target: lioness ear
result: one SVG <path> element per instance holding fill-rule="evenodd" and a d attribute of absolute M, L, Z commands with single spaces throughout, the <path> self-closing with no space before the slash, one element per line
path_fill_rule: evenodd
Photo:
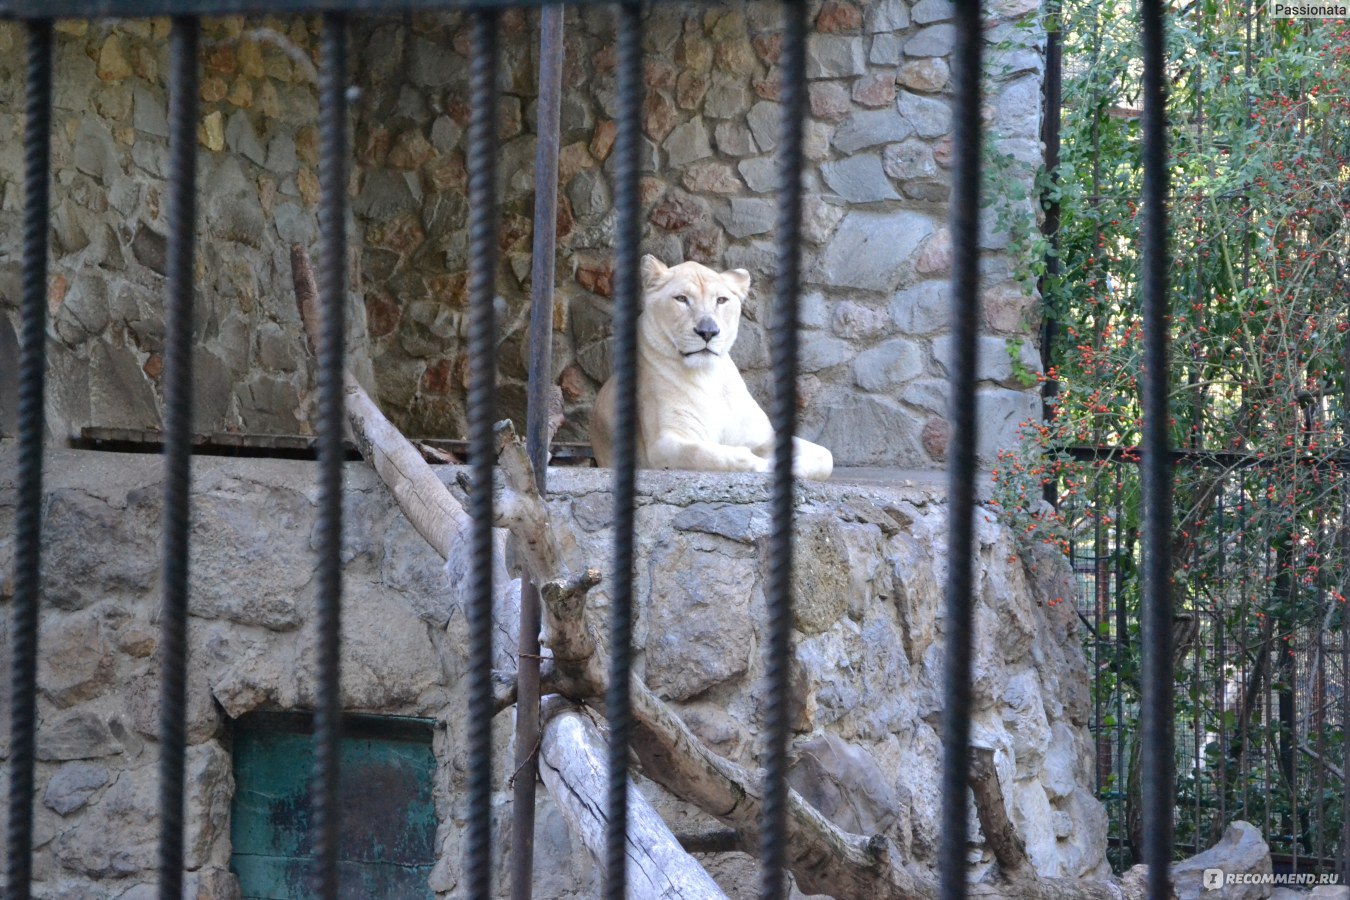
<path fill-rule="evenodd" d="M 751 284 L 751 277 L 748 271 L 742 268 L 739 268 L 723 273 L 723 277 L 736 287 L 744 295 L 748 295 Z"/>
<path fill-rule="evenodd" d="M 648 254 L 643 256 L 640 262 L 640 269 L 642 282 L 644 289 L 649 290 L 654 289 L 658 281 L 669 271 L 667 266 L 654 256 Z"/>

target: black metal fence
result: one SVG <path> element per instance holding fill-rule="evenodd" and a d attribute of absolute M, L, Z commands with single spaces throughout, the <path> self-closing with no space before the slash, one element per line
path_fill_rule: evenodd
<path fill-rule="evenodd" d="M 1305 874 L 1345 874 L 1347 786 L 1343 769 L 1350 645 L 1345 596 L 1347 482 L 1341 460 L 1308 458 L 1294 452 L 1277 459 L 1243 454 L 1179 453 L 1176 587 L 1180 597 L 1171 628 L 1174 635 L 1177 843 L 1194 853 L 1215 843 L 1231 820 L 1251 821 L 1266 836 L 1278 869 Z M 1093 671 L 1093 724 L 1097 753 L 1096 789 L 1108 808 L 1113 865 L 1128 867 L 1140 850 L 1139 765 L 1143 743 L 1134 725 L 1140 700 L 1137 621 L 1139 531 L 1132 512 L 1139 485 L 1136 466 L 1121 455 L 1080 450 L 1087 467 L 1059 508 L 1073 537 L 1069 550 L 1079 586 L 1078 612 L 1090 635 L 1088 659 Z"/>
<path fill-rule="evenodd" d="M 6 892 L 14 900 L 30 896 L 39 612 L 42 598 L 41 529 L 53 18 L 173 16 L 167 329 L 162 654 L 160 896 L 181 896 L 183 865 L 184 688 L 190 444 L 192 279 L 198 16 L 253 12 L 322 12 L 320 209 L 319 490 L 317 623 L 319 638 L 313 795 L 315 897 L 336 897 L 338 657 L 342 586 L 340 565 L 344 276 L 347 250 L 347 15 L 396 9 L 454 7 L 469 9 L 473 48 L 469 147 L 471 378 L 469 395 L 474 559 L 481 560 L 471 589 L 469 825 L 466 858 L 468 895 L 490 895 L 491 544 L 494 395 L 493 280 L 496 264 L 496 72 L 498 19 L 506 3 L 457 4 L 344 0 L 282 0 L 274 3 L 195 0 L 0 0 L 0 15 L 26 20 L 28 64 L 25 158 L 18 494 Z M 982 7 L 976 0 L 956 0 L 954 57 L 956 153 L 952 194 L 954 363 L 951 372 L 950 510 L 941 875 L 943 896 L 965 896 L 972 614 L 972 517 L 975 498 L 975 360 L 979 263 Z M 1144 861 L 1151 863 L 1150 894 L 1166 896 L 1172 845 L 1172 682 L 1169 578 L 1170 462 L 1166 446 L 1166 194 L 1161 1 L 1144 0 L 1145 134 L 1145 338 L 1147 345 L 1144 469 L 1142 742 L 1152 750 L 1143 759 Z M 791 436 L 794 428 L 807 11 L 805 0 L 786 0 L 783 51 L 772 347 L 775 443 L 765 689 L 769 712 L 763 747 L 764 814 L 759 826 L 763 898 L 785 896 L 787 708 L 793 491 Z M 619 5 L 618 94 L 615 368 L 618 416 L 631 420 L 635 400 L 635 321 L 637 310 L 639 123 L 642 93 L 640 4 Z M 625 895 L 625 801 L 628 758 L 634 449 L 631 442 L 616 445 L 610 693 L 606 706 L 612 744 L 605 891 L 611 898 Z M 544 380 L 536 371 L 531 390 L 542 391 Z"/>

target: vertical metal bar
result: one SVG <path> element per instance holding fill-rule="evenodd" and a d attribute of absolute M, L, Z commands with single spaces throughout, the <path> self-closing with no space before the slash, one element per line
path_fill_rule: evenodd
<path fill-rule="evenodd" d="M 1226 618 L 1228 610 L 1225 548 L 1228 536 L 1225 523 L 1225 487 L 1220 489 L 1217 502 L 1218 568 L 1219 602 L 1215 613 L 1217 664 L 1214 670 L 1216 703 L 1218 712 L 1217 721 L 1220 763 L 1217 767 L 1218 784 L 1217 788 L 1218 822 L 1227 823 L 1227 801 L 1229 762 L 1228 731 L 1226 721 L 1227 702 L 1226 697 L 1227 647 Z"/>
<path fill-rule="evenodd" d="M 27 71 L 24 148 L 24 195 L 21 322 L 20 335 L 18 430 L 19 439 L 18 486 L 15 526 L 15 571 L 11 633 L 12 667 L 10 709 L 11 718 L 7 836 L 6 897 L 25 900 L 30 896 L 36 714 L 37 632 L 41 587 L 40 563 L 43 443 L 45 427 L 45 350 L 47 303 L 47 257 L 52 76 L 51 71 L 51 22 L 43 19 L 29 24 L 27 38 Z"/>
<path fill-rule="evenodd" d="M 164 479 L 162 553 L 162 609 L 160 623 L 159 896 L 164 900 L 181 898 L 184 866 L 184 789 L 186 754 L 186 711 L 191 440 L 192 416 L 193 268 L 196 213 L 195 194 L 198 94 L 198 53 L 199 21 L 194 17 L 174 18 L 171 30 L 169 116 L 168 272 L 165 339 Z"/>
<path fill-rule="evenodd" d="M 636 392 L 637 388 L 636 329 L 640 298 L 639 255 L 641 233 L 639 190 L 640 117 L 643 100 L 643 78 L 641 54 L 642 26 L 640 2 L 625 2 L 618 7 L 617 80 L 619 114 L 615 150 L 617 155 L 615 179 L 616 237 L 614 328 L 614 376 L 616 380 L 616 422 L 636 422 Z M 633 540 L 636 450 L 634 429 L 620 429 L 614 440 L 613 587 L 610 614 L 611 662 L 605 712 L 609 727 L 606 850 L 604 892 L 608 900 L 623 900 L 626 884 L 627 768 L 632 726 L 630 703 L 633 579 Z"/>
<path fill-rule="evenodd" d="M 469 756 L 467 829 L 465 866 L 470 898 L 486 900 L 491 890 L 491 722 L 494 714 L 491 679 L 492 647 L 492 540 L 496 346 L 495 283 L 498 255 L 497 181 L 499 10 L 474 9 L 469 15 L 472 41 L 470 77 L 471 108 L 467 150 L 469 214 L 469 317 L 470 381 L 468 395 L 471 482 L 468 501 L 471 523 L 471 558 L 474 562 L 469 588 L 468 750 Z"/>
<path fill-rule="evenodd" d="M 1350 623 L 1347 619 L 1347 610 L 1350 606 L 1345 600 L 1341 600 L 1341 680 L 1340 703 L 1340 727 L 1342 736 L 1341 773 L 1341 816 L 1342 826 L 1339 843 L 1337 869 L 1342 883 L 1350 883 L 1350 780 L 1350 740 L 1345 736 L 1350 735 Z M 1342 522 L 1346 519 L 1346 502 L 1342 500 Z M 1341 491 L 1346 489 L 1342 480 Z"/>
<path fill-rule="evenodd" d="M 1202 674 L 1201 669 L 1204 650 L 1204 640 L 1203 611 L 1196 611 L 1198 630 L 1193 659 L 1191 694 L 1194 698 L 1188 711 L 1191 723 L 1192 759 L 1192 783 L 1194 787 L 1192 841 L 1194 854 L 1200 853 L 1203 848 L 1201 844 L 1201 798 L 1203 782 L 1205 773 L 1201 765 L 1202 735 L 1200 704 Z"/>
<path fill-rule="evenodd" d="M 793 536 L 793 444 L 796 427 L 796 380 L 799 350 L 798 313 L 801 270 L 801 235 L 803 144 L 806 96 L 805 75 L 807 12 L 805 0 L 784 2 L 784 32 L 781 56 L 781 134 L 776 162 L 777 221 L 775 229 L 776 271 L 772 317 L 771 358 L 774 385 L 771 420 L 775 436 L 771 502 L 771 529 L 768 546 L 771 566 L 765 591 L 768 622 L 764 654 L 766 704 L 763 754 L 764 780 L 760 846 L 761 877 L 760 895 L 763 900 L 777 900 L 786 896 L 785 878 L 787 834 L 787 755 L 790 726 L 789 668 L 791 659 Z"/>
<path fill-rule="evenodd" d="M 1167 192 L 1163 20 L 1162 0 L 1142 0 L 1144 217 L 1141 264 L 1144 342 L 1142 474 L 1144 548 L 1143 557 L 1142 633 L 1143 637 L 1141 735 L 1146 750 L 1142 762 L 1144 825 L 1144 863 L 1148 865 L 1149 896 L 1170 896 L 1169 868 L 1173 842 L 1173 711 L 1171 559 L 1172 472 L 1169 448 L 1168 371 L 1168 325 L 1166 217 Z"/>
<path fill-rule="evenodd" d="M 956 5 L 956 40 L 953 52 L 956 106 L 954 122 L 955 159 L 951 216 L 953 309 L 952 328 L 954 362 L 950 377 L 950 416 L 953 426 L 948 469 L 949 495 L 948 556 L 949 564 L 946 592 L 943 739 L 945 747 L 942 780 L 943 794 L 939 867 L 941 894 L 944 898 L 963 898 L 966 893 L 967 806 L 971 699 L 972 587 L 974 491 L 976 456 L 976 332 L 979 315 L 978 278 L 979 199 L 981 136 L 982 10 L 980 0 L 964 0 Z"/>
<path fill-rule="evenodd" d="M 1044 114 L 1042 125 L 1042 138 L 1045 148 L 1045 166 L 1052 185 L 1057 187 L 1060 158 L 1060 140 L 1062 109 L 1062 3 L 1056 3 L 1047 10 L 1046 27 L 1045 73 L 1043 86 Z M 1055 364 L 1054 345 L 1057 335 L 1057 311 L 1043 305 L 1041 360 L 1046 379 L 1042 391 L 1042 419 L 1048 423 L 1052 419 L 1059 392 L 1058 380 L 1050 376 Z M 1043 301 L 1048 287 L 1056 283 L 1060 273 L 1059 240 L 1061 205 L 1057 192 L 1046 206 L 1041 232 L 1048 240 L 1045 275 L 1039 280 L 1038 289 Z M 1043 494 L 1047 502 L 1058 506 L 1058 478 L 1046 483 Z"/>
<path fill-rule="evenodd" d="M 565 6 L 555 4 L 543 7 L 540 18 L 540 57 L 537 114 L 531 288 L 530 353 L 526 433 L 526 444 L 540 494 L 546 496 L 549 431 L 548 389 L 552 379 L 552 321 L 556 249 L 557 194 L 564 17 Z M 540 685 L 539 667 L 541 614 L 538 588 L 527 578 L 522 587 L 519 632 L 511 861 L 511 895 L 514 900 L 530 900 L 532 888 Z"/>
<path fill-rule="evenodd" d="M 348 156 L 346 95 L 347 87 L 347 52 L 346 17 L 340 13 L 325 13 L 322 26 L 322 68 L 319 81 L 321 159 L 319 224 L 320 264 L 318 279 L 320 310 L 320 338 L 318 350 L 317 423 L 319 478 L 316 671 L 317 675 L 314 727 L 314 765 L 311 791 L 314 846 L 313 894 L 325 900 L 338 896 L 337 859 L 341 815 L 338 800 L 341 699 L 340 672 L 341 582 L 344 346 L 347 267 L 346 200 Z"/>

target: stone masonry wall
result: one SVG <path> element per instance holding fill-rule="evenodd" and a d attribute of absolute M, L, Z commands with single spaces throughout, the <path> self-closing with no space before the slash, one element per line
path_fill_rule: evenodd
<path fill-rule="evenodd" d="M 806 143 L 802 374 L 799 384 L 803 435 L 829 446 L 839 464 L 939 467 L 945 457 L 950 245 L 946 223 L 952 150 L 949 65 L 953 34 L 947 0 L 828 0 L 812 3 L 808 68 L 810 104 Z M 355 208 L 365 233 L 362 280 L 381 402 L 410 434 L 463 434 L 466 361 L 464 143 L 469 43 L 456 17 L 371 23 L 358 39 L 359 81 L 368 90 L 356 136 L 362 184 Z M 773 264 L 773 153 L 780 129 L 776 64 L 781 44 L 779 9 L 775 4 L 731 2 L 700 6 L 654 4 L 646 18 L 643 171 L 644 249 L 671 263 L 690 258 L 718 268 L 747 267 L 756 285 L 733 355 L 762 402 L 768 397 L 767 301 Z M 568 417 L 560 438 L 585 441 L 589 406 L 609 370 L 614 211 L 610 186 L 616 93 L 613 24 L 608 10 L 587 8 L 568 11 L 562 120 L 553 373 L 563 389 Z M 537 45 L 532 17 L 508 13 L 501 115 L 504 262 L 498 283 L 504 332 L 500 357 L 505 409 L 520 416 L 526 373 Z M 982 456 L 1013 443 L 1017 425 L 1039 413 L 1025 376 L 1037 370 L 1034 299 L 1014 283 L 1005 235 L 986 227 L 984 277 L 986 310 L 981 351 Z M 1011 158 L 999 190 L 1028 186 L 1039 156 L 1041 58 L 1034 0 L 1005 0 L 990 7 L 987 117 L 995 151 Z M 1031 206 L 1011 203 L 1010 213 L 1031 221 Z"/>
<path fill-rule="evenodd" d="M 163 299 L 166 267 L 168 20 L 140 19 L 115 22 L 59 21 L 55 34 L 49 313 L 49 430 L 58 441 L 89 425 L 138 429 L 159 427 L 162 407 Z M 317 56 L 317 19 L 233 19 L 206 19 L 203 26 L 198 168 L 199 228 L 196 260 L 195 425 L 197 432 L 310 433 L 312 368 L 302 342 L 290 278 L 289 246 L 313 243 L 317 225 L 317 96 L 305 55 Z M 0 21 L 0 333 L 17 326 L 21 245 L 24 32 L 20 25 Z M 364 317 L 355 316 L 348 335 L 353 371 L 370 384 Z M 280 42 L 298 49 L 298 60 L 279 48 Z"/>
<path fill-rule="evenodd" d="M 158 546 L 161 464 L 155 457 L 55 450 L 47 466 L 37 779 L 35 897 L 152 897 L 155 863 Z M 890 837 L 908 859 L 933 864 L 937 845 L 946 506 L 934 487 L 827 484 L 800 489 L 798 551 L 806 560 L 795 585 L 793 786 L 845 830 Z M 190 898 L 234 898 L 229 820 L 234 784 L 226 721 L 249 711 L 307 709 L 313 701 L 312 538 L 316 500 L 312 463 L 202 457 L 194 465 L 190 647 L 187 860 Z M 982 511 L 977 526 L 973 736 L 994 750 L 1010 817 L 1042 874 L 1071 875 L 1105 873 L 1105 813 L 1093 795 L 1088 683 L 1065 561 L 1042 547 L 1023 557 L 1010 531 Z M 757 762 L 768 494 L 757 477 L 665 472 L 642 475 L 637 509 L 637 670 L 717 753 L 752 767 Z M 347 710 L 434 718 L 439 860 L 430 884 L 444 898 L 460 890 L 465 764 L 465 618 L 439 560 L 417 536 L 363 463 L 346 468 L 343 694 Z M 607 474 L 586 469 L 554 469 L 550 502 L 569 566 L 606 565 L 611 539 Z M 563 900 L 596 896 L 598 873 L 541 791 L 536 895 Z M 15 447 L 0 442 L 0 670 L 7 669 L 13 542 Z M 496 720 L 495 883 L 505 896 L 512 712 Z M 704 861 L 733 898 L 755 896 L 754 867 L 744 855 L 704 856 Z M 668 820 L 695 829 L 708 821 L 641 781 Z M 497 667 L 510 670 L 515 636 L 507 626 L 498 633 Z M 593 614 L 603 623 L 609 589 L 606 581 L 592 594 Z M 0 758 L 7 757 L 9 714 L 0 707 Z M 990 854 L 976 845 L 977 869 L 990 865 Z M 513 608 L 507 589 L 498 616 Z"/>
<path fill-rule="evenodd" d="M 828 0 L 812 3 L 806 147 L 801 431 L 831 448 L 838 464 L 936 467 L 945 459 L 948 329 L 951 6 L 945 0 Z M 167 22 L 158 19 L 57 25 L 49 405 L 52 436 L 60 440 L 85 425 L 155 428 L 160 419 L 165 206 Z M 288 248 L 314 241 L 316 189 L 316 19 L 209 19 L 203 37 L 196 414 L 199 431 L 310 432 L 312 365 L 301 344 L 290 284 Z M 465 168 L 468 38 L 457 16 L 360 19 L 353 25 L 356 165 L 352 186 L 355 227 L 352 361 L 390 416 L 410 434 L 461 438 L 465 432 Z M 781 37 L 777 5 L 736 1 L 696 7 L 655 3 L 647 16 L 643 161 L 644 249 L 663 258 L 750 269 L 756 286 L 734 355 L 762 402 L 768 394 L 767 300 L 772 269 L 773 155 L 778 133 L 777 68 Z M 563 440 L 585 440 L 590 403 L 610 369 L 614 44 L 609 12 L 590 8 L 568 11 L 563 109 L 554 371 L 568 407 Z M 523 418 L 536 89 L 536 13 L 505 14 L 502 116 L 501 403 L 505 412 Z M 1039 408 L 1025 376 L 1036 369 L 1034 299 L 1014 282 L 1004 234 L 987 227 L 981 377 L 982 455 L 989 460 Z M 997 190 L 1028 185 L 1038 158 L 1040 52 L 1034 0 L 1001 0 L 990 7 L 987 117 L 995 150 L 1013 160 Z M 23 35 L 17 26 L 0 23 L 0 348 L 11 347 L 18 295 Z M 1030 220 L 1030 206 L 1013 203 L 1010 213 Z"/>

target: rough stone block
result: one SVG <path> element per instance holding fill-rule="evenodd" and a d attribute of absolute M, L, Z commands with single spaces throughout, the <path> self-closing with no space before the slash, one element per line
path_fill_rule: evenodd
<path fill-rule="evenodd" d="M 762 151 L 767 152 L 772 151 L 776 146 L 781 125 L 781 108 L 778 104 L 765 101 L 761 101 L 753 106 L 747 114 L 747 121 L 756 146 Z"/>
<path fill-rule="evenodd" d="M 877 34 L 873 37 L 869 52 L 868 58 L 871 63 L 882 66 L 895 66 L 901 61 L 903 54 L 901 39 L 890 31 Z"/>
<path fill-rule="evenodd" d="M 715 212 L 714 216 L 732 237 L 741 238 L 772 232 L 776 221 L 777 208 L 774 201 L 756 198 L 732 198 L 728 206 Z"/>
<path fill-rule="evenodd" d="M 701 118 L 695 118 L 674 128 L 662 145 L 667 155 L 667 164 L 673 168 L 678 168 L 697 160 L 706 158 L 712 155 L 707 128 Z"/>
<path fill-rule="evenodd" d="M 105 186 L 111 185 L 120 172 L 118 153 L 110 131 L 100 119 L 90 116 L 81 119 L 76 133 L 71 159 L 77 170 L 91 176 Z"/>
<path fill-rule="evenodd" d="M 96 792 L 110 781 L 109 771 L 105 766 L 98 764 L 75 762 L 62 767 L 51 777 L 43 796 L 43 804 L 63 817 L 83 807 Z"/>
<path fill-rule="evenodd" d="M 928 464 L 920 439 L 921 423 L 896 403 L 886 398 L 875 396 L 837 395 L 816 405 L 825 410 L 823 422 L 815 440 L 831 449 L 837 465 L 886 465 L 915 466 Z"/>
<path fill-rule="evenodd" d="M 751 98 L 748 87 L 741 80 L 731 80 L 715 79 L 704 98 L 703 111 L 704 115 L 716 119 L 729 119 L 739 116 L 749 109 Z"/>
<path fill-rule="evenodd" d="M 776 190 L 777 178 L 776 165 L 773 157 L 757 157 L 743 160 L 737 166 L 738 170 L 751 190 L 757 193 L 770 193 Z"/>
<path fill-rule="evenodd" d="M 846 154 L 851 154 L 859 150 L 878 145 L 902 141 L 914 134 L 914 126 L 894 108 L 875 110 L 858 110 L 834 132 L 832 143 L 836 149 Z"/>
<path fill-rule="evenodd" d="M 910 7 L 904 0 L 878 0 L 867 5 L 865 24 L 865 31 L 870 34 L 894 32 L 906 28 L 910 25 Z"/>
<path fill-rule="evenodd" d="M 936 24 L 921 29 L 904 43 L 904 52 L 909 57 L 944 57 L 949 55 L 953 49 L 955 33 L 954 26 L 947 24 Z"/>
<path fill-rule="evenodd" d="M 685 700 L 747 671 L 753 632 L 750 600 L 758 579 L 752 554 L 735 543 L 727 547 L 724 539 L 695 533 L 686 541 L 659 543 L 653 550 L 650 562 L 651 602 L 649 607 L 646 676 L 651 690 L 668 699 Z"/>
<path fill-rule="evenodd" d="M 853 369 L 855 382 L 865 390 L 881 393 L 889 393 L 921 374 L 923 370 L 923 355 L 917 343 L 905 338 L 894 338 L 864 352 L 855 360 Z"/>
<path fill-rule="evenodd" d="M 1002 338 L 993 336 L 980 336 L 977 342 L 976 380 L 1003 383 L 1013 381 L 1016 375 L 1009 342 Z M 951 336 L 942 336 L 933 341 L 934 358 L 945 374 L 951 371 L 953 349 Z M 1022 342 L 1015 350 L 1019 367 L 1031 372 L 1039 371 L 1040 364 L 1039 353 L 1030 342 Z"/>
<path fill-rule="evenodd" d="M 231 153 L 240 155 L 257 165 L 262 166 L 266 161 L 266 152 L 248 115 L 241 109 L 231 115 L 225 127 L 225 142 Z"/>
<path fill-rule="evenodd" d="M 837 335 L 848 340 L 857 342 L 870 341 L 891 331 L 891 322 L 887 313 L 846 299 L 835 306 L 831 322 L 832 331 Z"/>
<path fill-rule="evenodd" d="M 930 334 L 945 329 L 951 325 L 950 283 L 945 281 L 925 281 L 897 293 L 891 301 L 890 309 L 893 320 L 900 331 L 912 335 Z"/>
<path fill-rule="evenodd" d="M 862 37 L 813 33 L 808 38 L 806 66 L 807 78 L 814 79 L 857 76 L 864 73 L 866 69 L 864 42 Z"/>
<path fill-rule="evenodd" d="M 852 834 L 869 835 L 885 834 L 896 825 L 900 812 L 900 804 L 893 788 L 873 757 L 860 747 L 847 743 L 834 735 L 826 733 L 798 746 L 795 751 L 796 759 L 789 770 L 788 782 L 803 798 L 837 826 Z"/>
<path fill-rule="evenodd" d="M 997 388 L 979 390 L 977 401 L 977 413 L 979 424 L 977 454 L 985 464 L 992 464 L 999 452 L 1017 446 L 1025 423 L 1040 422 L 1040 397 L 1033 391 L 1021 391 Z"/>
<path fill-rule="evenodd" d="M 834 162 L 827 163 L 821 167 L 821 173 L 827 186 L 836 194 L 848 201 L 860 203 L 900 199 L 900 195 L 893 188 L 882 166 L 881 158 L 875 154 L 859 154 Z"/>
<path fill-rule="evenodd" d="M 751 130 L 747 126 L 736 121 L 723 121 L 718 124 L 714 131 L 713 139 L 718 151 L 732 157 L 742 157 L 756 153 L 758 148 L 753 138 Z"/>
<path fill-rule="evenodd" d="M 920 243 L 933 232 L 934 226 L 928 217 L 910 211 L 874 212 L 856 210 L 847 213 L 822 253 L 812 276 L 814 282 L 864 290 L 889 292 L 894 289 L 911 262 L 911 258 Z"/>
<path fill-rule="evenodd" d="M 920 26 L 951 19 L 955 13 L 950 0 L 920 0 L 911 8 L 911 15 L 914 22 Z"/>
<path fill-rule="evenodd" d="M 133 91 L 133 126 L 137 131 L 147 135 L 164 138 L 168 138 L 168 125 L 164 97 L 144 87 L 137 86 Z"/>
<path fill-rule="evenodd" d="M 1207 894 L 1214 894 L 1202 883 L 1205 869 L 1217 868 L 1232 874 L 1269 874 L 1273 871 L 1269 848 L 1257 827 L 1239 819 L 1229 825 L 1218 843 L 1205 851 L 1184 861 L 1173 864 L 1171 872 L 1179 900 L 1195 900 Z M 1238 900 L 1260 900 L 1269 894 L 1269 884 L 1252 883 L 1248 884 L 1224 884 L 1223 897 Z"/>
<path fill-rule="evenodd" d="M 58 761 L 92 759 L 116 755 L 123 752 L 123 745 L 114 735 L 105 716 L 91 709 L 80 709 L 65 714 L 52 720 L 44 719 L 38 728 L 36 742 L 36 759 L 44 761 Z"/>
<path fill-rule="evenodd" d="M 941 137 L 949 132 L 951 127 L 951 108 L 941 100 L 925 97 L 905 91 L 900 93 L 897 98 L 897 108 L 901 116 L 913 126 L 914 130 L 920 137 L 927 138 Z"/>
<path fill-rule="evenodd" d="M 883 164 L 885 173 L 890 177 L 902 180 L 921 178 L 931 178 L 938 175 L 939 171 L 930 146 L 922 140 L 909 139 L 900 143 L 887 146 L 883 154 Z"/>

